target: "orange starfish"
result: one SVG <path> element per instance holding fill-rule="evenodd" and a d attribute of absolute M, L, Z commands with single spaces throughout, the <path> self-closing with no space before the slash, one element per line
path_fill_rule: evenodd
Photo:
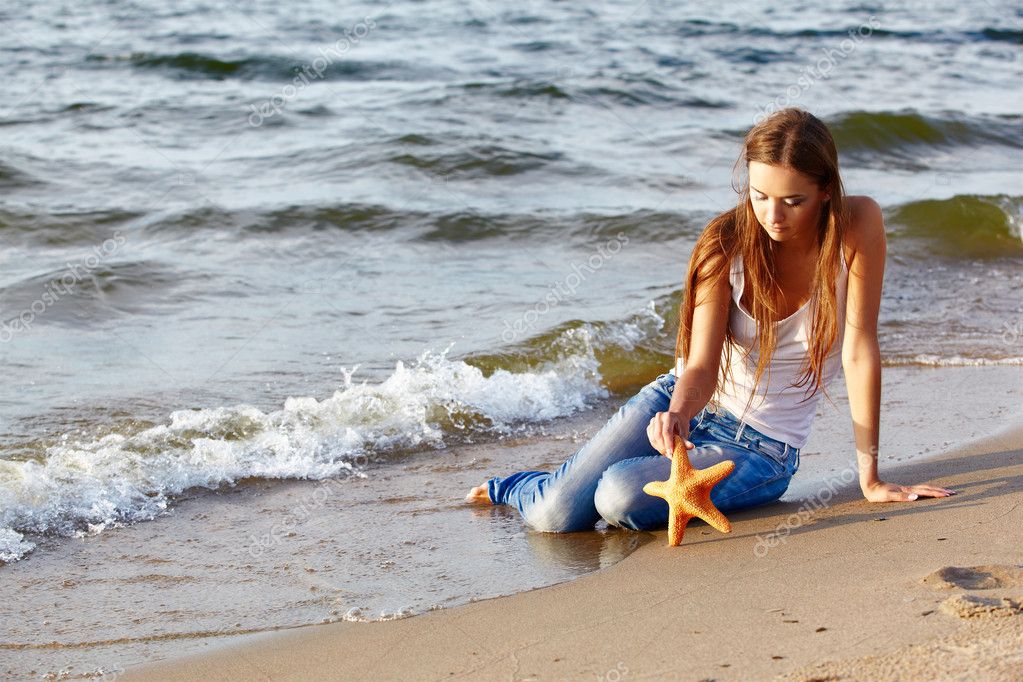
<path fill-rule="evenodd" d="M 669 503 L 668 546 L 677 546 L 681 544 L 686 525 L 694 517 L 699 517 L 721 532 L 731 532 L 731 527 L 727 518 L 715 507 L 710 498 L 712 488 L 735 470 L 735 463 L 731 460 L 725 460 L 705 469 L 694 469 L 690 463 L 683 439 L 676 435 L 670 476 L 667 481 L 656 481 L 645 484 L 642 490 L 651 495 L 663 498 Z"/>

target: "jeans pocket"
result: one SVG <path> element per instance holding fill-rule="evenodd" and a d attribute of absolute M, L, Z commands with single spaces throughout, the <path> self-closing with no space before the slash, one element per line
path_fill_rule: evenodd
<path fill-rule="evenodd" d="M 750 449 L 767 458 L 777 465 L 778 469 L 791 477 L 793 465 L 791 459 L 795 451 L 788 447 L 788 454 L 786 454 L 787 447 L 784 443 L 755 436 L 751 440 L 749 444 Z"/>

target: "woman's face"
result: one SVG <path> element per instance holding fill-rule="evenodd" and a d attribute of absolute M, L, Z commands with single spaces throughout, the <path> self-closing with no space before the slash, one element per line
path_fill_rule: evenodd
<path fill-rule="evenodd" d="M 751 160 L 748 165 L 750 184 L 750 200 L 756 217 L 771 239 L 777 242 L 813 242 L 820 211 L 830 195 L 819 188 L 814 180 L 790 167 L 771 165 Z"/>

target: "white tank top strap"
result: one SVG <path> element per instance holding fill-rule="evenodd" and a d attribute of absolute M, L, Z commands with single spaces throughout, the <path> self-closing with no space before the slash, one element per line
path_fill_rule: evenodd
<path fill-rule="evenodd" d="M 729 281 L 734 291 L 740 287 L 744 274 L 743 262 L 741 253 L 737 253 L 733 258 L 731 263 L 729 275 Z"/>

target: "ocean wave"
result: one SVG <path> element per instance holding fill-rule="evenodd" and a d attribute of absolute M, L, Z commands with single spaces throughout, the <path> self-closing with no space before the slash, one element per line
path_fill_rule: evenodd
<path fill-rule="evenodd" d="M 393 155 L 388 161 L 398 164 L 411 166 L 444 177 L 456 177 L 463 179 L 511 176 L 542 168 L 563 158 L 563 154 L 559 152 L 549 152 L 545 153 L 511 149 L 498 145 L 474 145 L 463 149 L 453 150 L 446 147 L 439 147 L 434 151 L 413 152 L 407 149 L 402 153 Z"/>
<path fill-rule="evenodd" d="M 27 172 L 11 165 L 0 162 L 0 189 L 20 189 L 42 184 L 42 182 Z"/>
<path fill-rule="evenodd" d="M 55 246 L 90 245 L 100 243 L 111 235 L 116 228 L 125 226 L 131 221 L 142 217 L 142 213 L 120 210 L 44 212 L 33 212 L 12 207 L 8 208 L 0 206 L 0 232 L 10 241 L 28 240 L 38 245 Z"/>
<path fill-rule="evenodd" d="M 521 99 L 543 98 L 547 99 L 572 101 L 581 103 L 596 102 L 602 105 L 676 107 L 702 109 L 722 109 L 734 107 L 731 102 L 702 97 L 676 88 L 648 73 L 622 74 L 614 80 L 602 78 L 591 79 L 578 83 L 572 80 L 557 83 L 545 80 L 518 79 L 487 82 L 469 82 L 456 86 L 455 94 L 447 93 L 438 98 L 432 94 L 417 103 L 438 106 L 446 105 L 460 91 L 481 96 Z M 670 61 L 661 65 L 691 67 L 691 63 Z"/>
<path fill-rule="evenodd" d="M 490 213 L 468 210 L 441 212 L 416 211 L 405 207 L 397 210 L 383 204 L 352 203 L 290 206 L 232 210 L 211 206 L 147 215 L 117 210 L 56 214 L 0 209 L 0 228 L 9 241 L 22 241 L 49 246 L 89 246 L 99 244 L 119 228 L 134 239 L 166 239 L 173 236 L 190 237 L 207 230 L 222 230 L 259 235 L 295 234 L 306 231 L 327 232 L 406 232 L 408 238 L 419 241 L 460 243 L 491 239 L 523 240 L 557 234 L 561 239 L 575 239 L 587 243 L 594 239 L 611 238 L 622 232 L 634 238 L 658 241 L 698 234 L 709 216 L 704 213 L 682 214 L 644 209 L 622 214 L 533 212 L 529 213 Z"/>
<path fill-rule="evenodd" d="M 155 299 L 162 306 L 171 305 L 171 293 L 185 278 L 185 272 L 155 261 L 106 262 L 104 258 L 113 256 L 118 244 L 117 237 L 111 237 L 88 253 L 68 260 L 63 268 L 27 277 L 0 287 L 0 317 L 3 327 L 0 337 L 41 323 L 70 326 L 78 330 L 93 323 L 102 324 L 113 314 L 131 315 L 146 311 L 152 312 L 150 305 Z"/>
<path fill-rule="evenodd" d="M 85 60 L 91 64 L 127 64 L 137 69 L 161 71 L 180 79 L 291 81 L 307 70 L 317 55 L 312 55 L 304 61 L 290 57 L 267 55 L 233 58 L 224 58 L 197 52 L 185 52 L 170 54 L 142 53 L 123 55 L 90 54 Z M 436 78 L 436 73 L 426 71 L 424 66 L 398 61 L 374 61 L 354 59 L 346 56 L 344 60 L 332 60 L 322 69 L 316 72 L 311 80 L 349 80 L 358 81 L 381 80 L 412 80 L 429 75 Z"/>
<path fill-rule="evenodd" d="M 727 47 L 715 50 L 716 55 L 729 62 L 754 66 L 759 66 L 781 62 L 790 62 L 799 60 L 799 56 L 789 50 L 773 50 L 769 49 L 731 45 Z"/>
<path fill-rule="evenodd" d="M 232 230 L 259 235 L 295 234 L 306 231 L 327 232 L 383 232 L 404 233 L 403 237 L 414 241 L 462 243 L 492 239 L 517 241 L 557 235 L 559 239 L 589 244 L 596 239 L 609 239 L 621 233 L 640 240 L 661 242 L 687 235 L 695 237 L 705 225 L 709 215 L 702 212 L 687 214 L 643 209 L 621 214 L 592 213 L 588 211 L 573 213 L 534 212 L 528 213 L 501 213 L 460 210 L 444 212 L 415 211 L 406 207 L 398 210 L 383 205 L 352 202 L 326 205 L 297 205 L 256 210 L 229 211 L 217 208 L 207 207 L 161 215 L 146 222 L 140 229 L 148 235 L 165 237 L 172 234 L 192 235 L 205 229 Z"/>
<path fill-rule="evenodd" d="M 516 339 L 515 335 L 521 325 L 527 333 L 531 331 L 526 317 L 505 321 L 505 340 L 511 344 L 499 353 L 473 355 L 471 362 L 489 372 L 500 368 L 521 372 L 528 372 L 557 356 L 593 357 L 599 364 L 599 372 L 603 385 L 614 395 L 629 393 L 671 367 L 674 329 L 668 329 L 664 312 L 675 310 L 679 301 L 676 294 L 649 301 L 646 307 L 621 319 L 606 321 L 570 320 L 547 330 Z"/>
<path fill-rule="evenodd" d="M 1023 197 L 1003 195 L 957 195 L 947 199 L 932 199 L 912 202 L 898 206 L 888 212 L 887 222 L 890 235 L 896 238 L 912 238 L 922 242 L 923 250 L 918 253 L 925 257 L 934 254 L 963 259 L 992 257 L 1015 256 L 1023 254 L 1023 236 L 1021 232 L 1021 217 L 1023 213 Z"/>
<path fill-rule="evenodd" d="M 588 243 L 596 239 L 609 239 L 621 233 L 629 237 L 652 242 L 675 239 L 685 235 L 696 236 L 703 227 L 705 215 L 681 216 L 674 213 L 645 210 L 639 210 L 630 213 L 608 215 L 585 212 L 567 215 L 521 214 L 482 214 L 467 211 L 457 212 L 434 217 L 430 222 L 429 228 L 419 233 L 417 239 L 421 241 L 466 242 L 494 238 L 521 240 L 556 234 L 560 240 L 570 240 L 580 243 Z"/>
<path fill-rule="evenodd" d="M 827 122 L 840 151 L 860 160 L 903 156 L 910 160 L 913 152 L 925 147 L 964 145 L 995 145 L 1016 149 L 1023 148 L 1023 116 L 971 116 L 966 114 L 939 116 L 927 116 L 909 109 L 898 112 L 879 112 L 857 111 L 845 112 L 829 118 Z"/>
<path fill-rule="evenodd" d="M 537 52 L 541 52 L 559 49 L 563 50 L 570 45 L 567 43 L 558 41 L 538 40 L 530 40 L 521 42 L 513 43 L 509 46 L 513 49 L 526 53 Z"/>
<path fill-rule="evenodd" d="M 458 86 L 461 90 L 472 93 L 481 93 L 489 96 L 525 99 L 541 97 L 557 100 L 565 100 L 570 99 L 570 95 L 559 86 L 549 81 L 540 80 L 516 79 L 511 81 L 503 80 L 489 82 L 475 81 L 464 83 Z"/>
<path fill-rule="evenodd" d="M 231 208 L 209 205 L 146 213 L 116 209 L 70 212 L 33 212 L 20 208 L 0 206 L 0 233 L 8 242 L 50 247 L 78 248 L 99 245 L 118 229 L 136 242 L 174 238 L 190 238 L 207 231 L 224 231 L 252 235 L 288 235 L 306 232 L 392 232 L 415 241 L 461 243 L 492 239 L 525 240 L 556 235 L 582 244 L 617 236 L 621 232 L 639 240 L 660 241 L 698 235 L 711 215 L 703 210 L 684 213 L 643 209 L 622 213 L 539 211 L 515 213 L 472 210 L 426 211 L 373 203 L 351 202 L 347 203 L 305 204 Z M 419 167 L 441 176 L 453 174 L 479 175 L 520 174 L 546 165 L 563 163 L 560 155 L 515 151 L 492 145 L 454 153 L 430 136 L 409 134 L 387 146 L 404 149 L 403 155 L 393 154 L 393 162 Z M 650 175 L 646 183 L 671 183 L 672 188 L 686 183 L 683 177 Z M 417 151 L 435 146 L 438 151 L 429 153 Z"/>
<path fill-rule="evenodd" d="M 582 87 L 577 91 L 570 91 L 570 97 L 585 102 L 588 98 L 606 104 L 614 104 L 628 107 L 645 106 L 676 107 L 702 109 L 725 109 L 734 107 L 732 103 L 721 100 L 712 100 L 697 96 L 687 95 L 672 88 L 655 78 L 645 77 L 623 77 L 622 82 L 599 86 Z"/>
<path fill-rule="evenodd" d="M 248 405 L 174 411 L 166 424 L 137 424 L 81 441 L 75 431 L 37 452 L 19 446 L 17 458 L 0 459 L 0 559 L 13 562 L 32 549 L 31 535 L 80 536 L 102 532 L 106 528 L 148 520 L 164 512 L 183 491 L 201 488 L 214 489 L 246 479 L 318 479 L 363 474 L 360 463 L 373 463 L 426 448 L 442 448 L 453 442 L 530 433 L 545 422 L 584 410 L 607 395 L 585 329 L 563 333 L 563 355 L 518 374 L 499 367 L 486 374 L 480 367 L 447 358 L 447 352 L 426 352 L 408 367 L 400 361 L 391 375 L 379 385 L 357 384 L 352 379 L 358 366 L 343 372 L 343 386 L 329 398 L 289 397 L 280 410 L 268 413 Z"/>
<path fill-rule="evenodd" d="M 863 24 L 862 19 L 845 27 L 835 28 L 811 28 L 787 30 L 769 28 L 751 23 L 745 26 L 730 22 L 719 22 L 697 19 L 677 21 L 670 21 L 657 25 L 662 33 L 671 33 L 686 38 L 698 38 L 712 36 L 726 36 L 773 39 L 783 41 L 814 39 L 837 41 L 849 38 L 851 32 L 855 33 Z M 965 44 L 988 41 L 1023 44 L 1023 31 L 1016 29 L 985 27 L 972 30 L 957 30 L 941 29 L 927 30 L 893 29 L 874 27 L 869 32 L 870 37 L 909 42 Z M 863 16 L 861 10 L 854 10 L 858 18 Z"/>
<path fill-rule="evenodd" d="M 969 35 L 977 39 L 984 39 L 997 42 L 1006 42 L 1019 45 L 1023 43 L 1023 30 L 987 27 L 980 31 Z"/>

